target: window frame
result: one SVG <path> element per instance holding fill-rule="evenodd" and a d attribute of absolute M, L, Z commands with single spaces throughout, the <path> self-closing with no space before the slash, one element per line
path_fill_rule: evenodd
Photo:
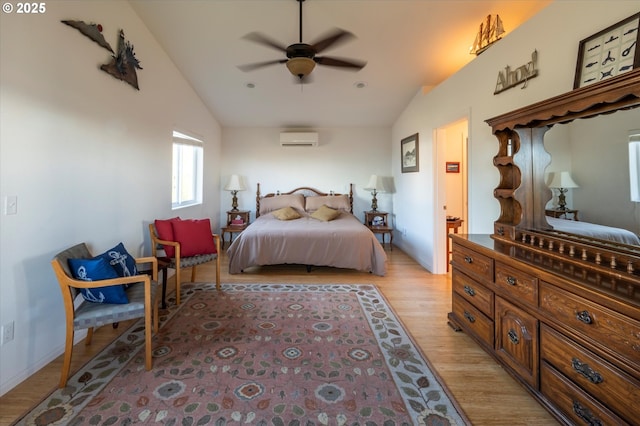
<path fill-rule="evenodd" d="M 171 206 L 173 210 L 202 204 L 203 200 L 203 172 L 204 144 L 202 140 L 194 135 L 191 135 L 181 130 L 174 129 L 172 135 L 172 167 L 171 190 Z M 185 179 L 191 181 L 187 190 L 180 190 L 183 186 Z M 189 161 L 191 164 L 190 170 L 184 170 L 185 161 Z M 183 158 L 186 153 L 190 158 Z M 193 195 L 185 195 L 185 192 L 191 193 Z"/>

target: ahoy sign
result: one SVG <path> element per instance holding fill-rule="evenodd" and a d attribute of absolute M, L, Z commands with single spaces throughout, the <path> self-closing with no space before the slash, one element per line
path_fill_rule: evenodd
<path fill-rule="evenodd" d="M 494 95 L 511 88 L 519 84 L 523 83 L 522 89 L 526 88 L 528 84 L 528 80 L 538 75 L 537 62 L 537 50 L 534 50 L 531 55 L 531 61 L 524 65 L 512 70 L 510 66 L 507 65 L 504 70 L 499 72 L 495 89 Z"/>

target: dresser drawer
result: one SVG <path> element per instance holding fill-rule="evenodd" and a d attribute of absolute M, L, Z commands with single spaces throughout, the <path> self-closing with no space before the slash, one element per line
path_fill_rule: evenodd
<path fill-rule="evenodd" d="M 538 278 L 520 270 L 500 262 L 496 262 L 495 269 L 495 285 L 507 291 L 515 298 L 533 306 L 537 306 L 538 300 Z"/>
<path fill-rule="evenodd" d="M 452 286 L 453 290 L 480 310 L 489 317 L 493 319 L 494 297 L 494 293 L 476 281 L 454 268 L 452 275 Z"/>
<path fill-rule="evenodd" d="M 541 393 L 571 420 L 573 424 L 580 425 L 593 425 L 612 426 L 629 425 L 625 421 L 614 414 L 571 382 L 556 370 L 545 362 L 543 362 L 541 368 Z"/>
<path fill-rule="evenodd" d="M 540 282 L 540 308 L 562 325 L 578 331 L 582 337 L 605 349 L 603 350 L 613 353 L 622 358 L 636 371 L 640 371 L 640 322 L 584 299 L 581 297 L 557 288 L 545 282 Z"/>
<path fill-rule="evenodd" d="M 538 388 L 538 370 L 539 360 L 538 347 L 539 343 L 538 332 L 538 320 L 533 316 L 496 295 L 495 304 L 495 347 L 496 355 L 501 359 L 503 363 L 509 366 L 524 380 L 531 386 L 536 389 Z"/>
<path fill-rule="evenodd" d="M 476 277 L 481 280 L 493 281 L 493 275 L 494 271 L 493 266 L 493 259 L 458 244 L 454 243 L 452 251 L 452 264 L 462 270 L 469 275 Z"/>
<path fill-rule="evenodd" d="M 541 358 L 553 366 L 565 376 L 621 416 L 629 421 L 633 419 L 640 419 L 640 404 L 629 404 L 629 401 L 640 401 L 640 382 L 634 379 L 618 369 L 570 340 L 566 337 L 545 325 L 541 325 Z"/>
<path fill-rule="evenodd" d="M 452 309 L 454 314 L 458 320 L 459 325 L 471 334 L 476 336 L 482 343 L 490 349 L 493 349 L 493 342 L 494 332 L 493 321 L 487 317 L 479 310 L 456 293 L 453 293 L 452 300 Z"/>

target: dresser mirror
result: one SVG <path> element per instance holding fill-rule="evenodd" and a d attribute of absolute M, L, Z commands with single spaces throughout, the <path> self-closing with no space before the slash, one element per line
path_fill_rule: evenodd
<path fill-rule="evenodd" d="M 578 187 L 569 189 L 566 194 L 567 208 L 575 212 L 579 221 L 628 230 L 635 234 L 640 234 L 640 204 L 631 200 L 630 192 L 629 137 L 630 131 L 640 128 L 640 107 L 585 119 L 579 119 L 570 123 L 554 125 L 544 136 L 544 148 L 551 156 L 551 162 L 545 171 L 545 183 L 549 183 L 554 174 L 563 171 L 568 171 Z M 557 210 L 559 189 L 552 189 L 553 197 L 545 207 L 549 210 Z M 570 220 L 575 219 L 574 214 L 556 215 Z"/>

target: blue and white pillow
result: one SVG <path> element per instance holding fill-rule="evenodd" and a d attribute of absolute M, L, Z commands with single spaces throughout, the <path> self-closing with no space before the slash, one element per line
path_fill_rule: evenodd
<path fill-rule="evenodd" d="M 106 279 L 119 278 L 119 276 L 115 269 L 103 258 L 98 257 L 91 259 L 69 259 L 68 263 L 74 278 L 85 281 L 97 281 Z M 109 286 L 93 288 L 85 288 L 79 289 L 85 300 L 96 303 L 102 303 L 125 304 L 129 302 L 123 285 L 117 285 L 115 286 Z"/>
<path fill-rule="evenodd" d="M 135 258 L 128 253 L 122 242 L 121 243 L 99 255 L 95 258 L 103 258 L 113 267 L 120 277 L 124 277 L 136 275 L 138 273 L 136 265 Z"/>

